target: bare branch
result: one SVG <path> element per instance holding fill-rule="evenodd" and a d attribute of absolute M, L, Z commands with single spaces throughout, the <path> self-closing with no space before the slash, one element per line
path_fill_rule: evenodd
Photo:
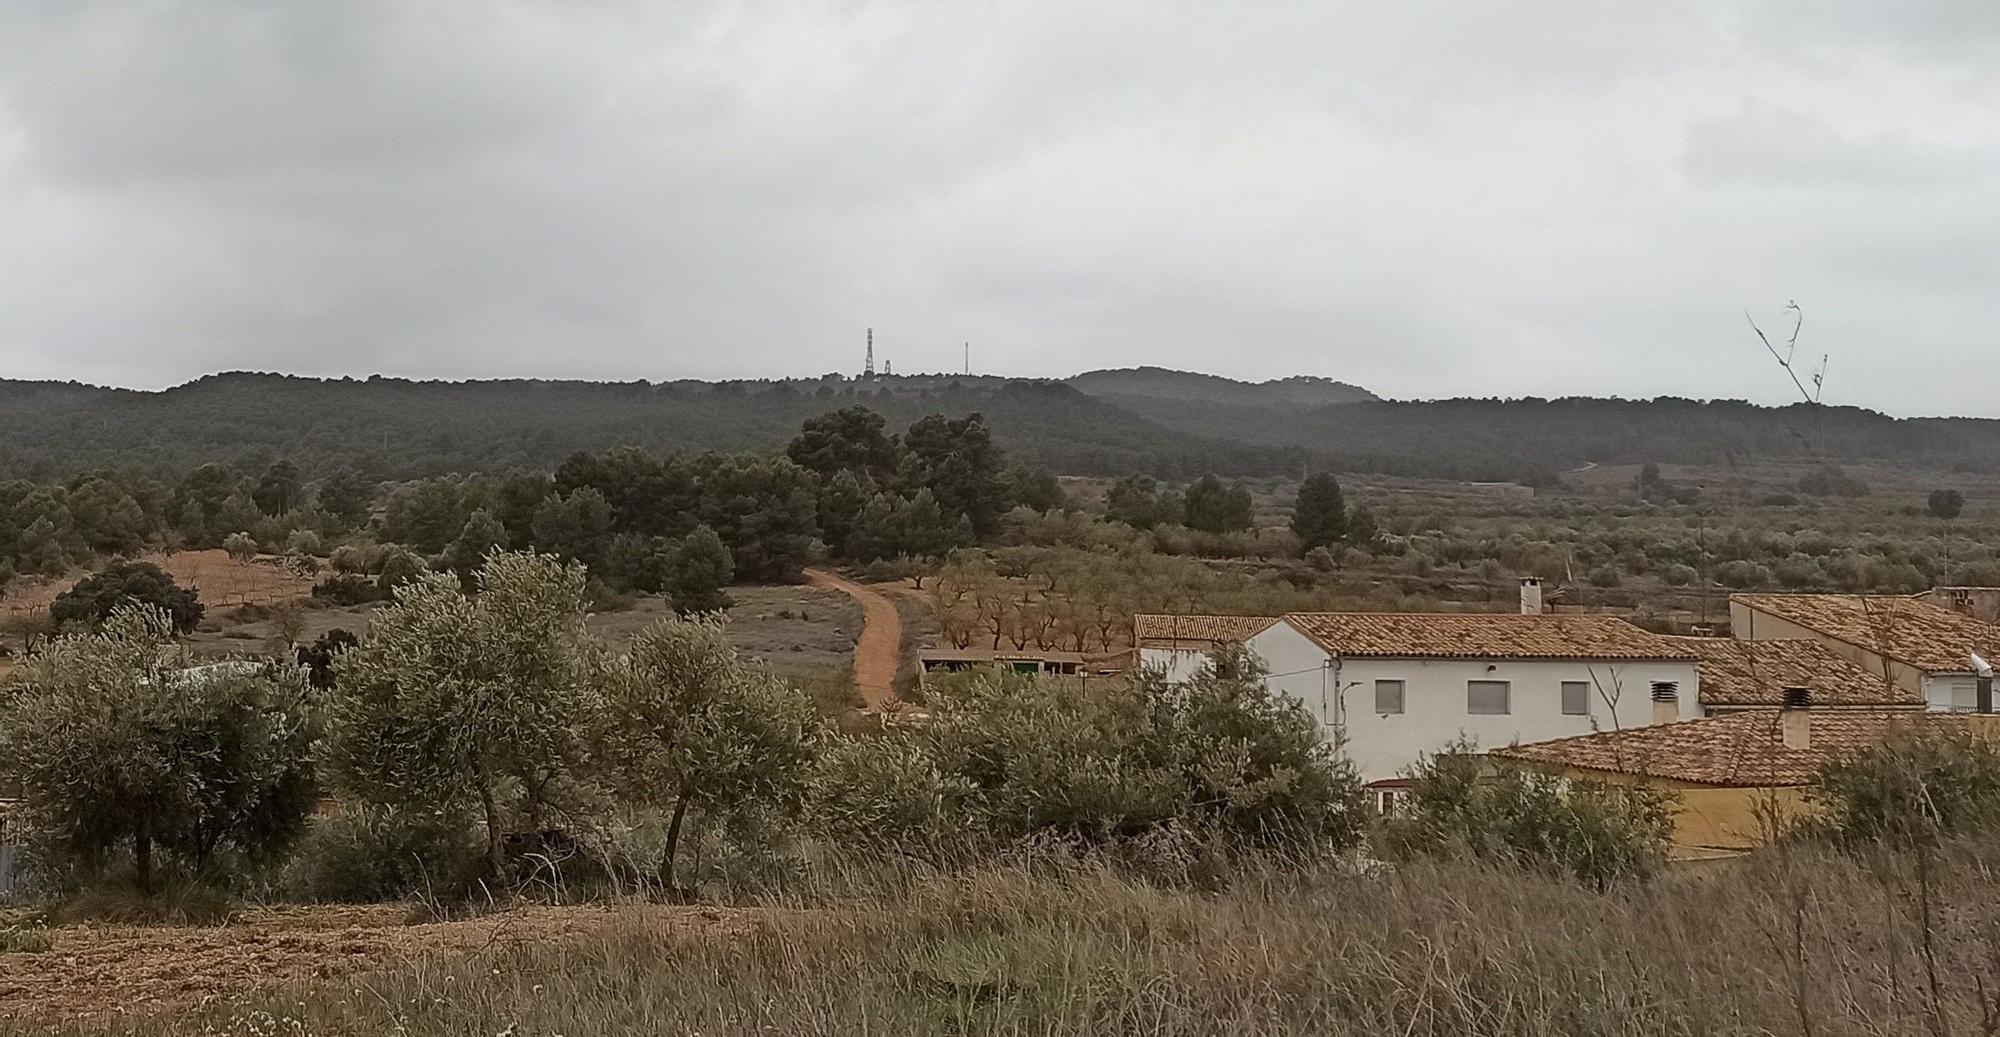
<path fill-rule="evenodd" d="M 1808 390 L 1798 376 L 1792 362 L 1798 336 L 1803 324 L 1803 312 L 1793 300 L 1785 307 L 1795 313 L 1795 326 L 1788 342 L 1788 351 L 1784 353 L 1779 352 L 1751 315 L 1746 311 L 1746 319 L 1762 344 L 1784 370 L 1800 393 L 1805 403 L 1816 404 L 1820 401 L 1817 392 Z M 1816 388 L 1821 384 L 1824 374 L 1824 360 L 1821 369 L 1813 378 Z"/>

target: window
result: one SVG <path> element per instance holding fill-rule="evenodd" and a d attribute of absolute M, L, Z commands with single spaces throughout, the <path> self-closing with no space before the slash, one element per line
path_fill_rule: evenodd
<path fill-rule="evenodd" d="M 1510 681 L 1473 680 L 1467 682 L 1468 694 L 1468 713 L 1472 715 L 1506 715 L 1510 713 Z"/>
<path fill-rule="evenodd" d="M 1375 685 L 1375 713 L 1380 714 L 1404 714 L 1404 698 L 1405 682 L 1401 680 L 1376 680 Z"/>
<path fill-rule="evenodd" d="M 1565 715 L 1589 715 L 1589 694 L 1590 686 L 1588 682 L 1574 681 L 1566 681 L 1561 683 L 1561 712 Z"/>

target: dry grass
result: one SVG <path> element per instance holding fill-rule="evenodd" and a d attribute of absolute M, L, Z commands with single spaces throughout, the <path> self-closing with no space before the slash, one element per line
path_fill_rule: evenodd
<path fill-rule="evenodd" d="M 568 1034 L 783 1033 L 1248 1035 L 1253 1034 L 1978 1034 L 1997 1017 L 1991 971 L 2000 950 L 2000 909 L 1991 896 L 1991 846 L 1954 849 L 1923 869 L 1911 856 L 1872 865 L 1815 851 L 1777 851 L 1728 870 L 1684 875 L 1603 895 L 1515 872 L 1448 862 L 1371 875 L 1334 871 L 1248 880 L 1222 895 L 1161 890 L 1098 872 L 1020 866 L 973 875 L 908 877 L 901 892 L 803 912 L 767 907 L 752 924 L 723 928 L 682 926 L 638 912 L 562 939 L 520 941 L 471 954 L 423 956 L 356 979 L 302 986 L 257 1000 L 119 1027 L 31 1028 L 0 1033 Z"/>

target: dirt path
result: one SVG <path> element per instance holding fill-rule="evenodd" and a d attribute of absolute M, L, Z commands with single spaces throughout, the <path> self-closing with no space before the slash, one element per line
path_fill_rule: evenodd
<path fill-rule="evenodd" d="M 894 603 L 877 591 L 832 573 L 808 568 L 804 574 L 815 585 L 837 590 L 849 595 L 863 606 L 865 623 L 856 645 L 854 656 L 854 677 L 857 688 L 868 709 L 881 709 L 894 697 L 893 684 L 899 664 L 901 637 L 901 619 Z"/>

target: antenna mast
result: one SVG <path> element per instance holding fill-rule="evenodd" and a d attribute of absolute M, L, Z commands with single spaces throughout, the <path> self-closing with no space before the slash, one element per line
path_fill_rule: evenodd
<path fill-rule="evenodd" d="M 969 351 L 969 342 L 964 343 L 964 374 L 969 376 L 970 372 Z"/>
<path fill-rule="evenodd" d="M 874 377 L 873 327 L 867 329 L 867 346 L 863 377 L 869 379 Z"/>

